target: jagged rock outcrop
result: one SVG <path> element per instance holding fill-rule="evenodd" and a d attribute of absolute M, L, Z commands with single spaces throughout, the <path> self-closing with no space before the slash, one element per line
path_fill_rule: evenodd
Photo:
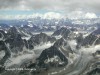
<path fill-rule="evenodd" d="M 6 34 L 4 30 L 0 30 L 0 32 L 3 36 L 3 38 L 6 38 L 7 36 L 7 32 Z"/>
<path fill-rule="evenodd" d="M 9 47 L 11 49 L 11 51 L 16 53 L 16 52 L 22 51 L 24 46 L 24 41 L 22 40 L 21 35 L 19 34 L 16 35 L 15 34 L 6 39 L 6 43 L 9 45 Z M 14 36 L 15 35 L 15 36 Z"/>
<path fill-rule="evenodd" d="M 89 67 L 91 67 L 89 71 L 88 71 L 86 75 L 100 75 L 100 61 L 96 61 L 96 62 L 92 64 L 93 65 Z"/>
<path fill-rule="evenodd" d="M 87 75 L 99 75 L 100 73 L 100 68 L 96 68 L 87 73 Z"/>
<path fill-rule="evenodd" d="M 100 35 L 97 35 L 93 33 L 95 32 L 92 33 L 85 38 L 84 39 L 82 45 L 85 46 L 92 45 L 96 45 L 100 44 Z"/>
<path fill-rule="evenodd" d="M 33 49 L 34 47 L 35 46 L 41 44 L 47 43 L 48 42 L 52 43 L 56 41 L 57 40 L 53 37 L 51 37 L 45 34 L 46 33 L 41 33 L 36 35 L 35 35 L 31 37 L 28 41 L 29 47 L 29 49 Z"/>
<path fill-rule="evenodd" d="M 60 29 L 55 31 L 52 35 L 53 36 L 60 36 L 58 35 L 64 36 L 64 35 L 68 36 L 68 35 L 71 31 L 71 30 L 63 27 Z"/>
<path fill-rule="evenodd" d="M 28 48 L 26 44 L 27 39 L 26 41 L 26 39 L 22 39 L 23 35 L 25 38 L 26 35 L 20 32 L 22 31 L 16 27 L 12 27 L 8 30 L 7 35 L 6 40 L 5 40 L 7 44 L 11 50 L 12 52 L 17 53 L 23 51 L 24 46 L 25 47 Z M 28 44 L 28 43 L 27 42 L 27 44 Z"/>
<path fill-rule="evenodd" d="M 78 31 L 76 30 L 78 29 L 72 28 L 68 28 L 70 29 L 63 27 L 60 29 L 55 31 L 52 35 L 53 36 L 59 36 L 59 35 L 66 39 L 72 40 L 70 39 L 76 39 L 79 35 Z"/>
<path fill-rule="evenodd" d="M 11 53 L 5 42 L 4 40 L 3 42 L 3 36 L 0 32 L 0 40 L 1 38 L 0 43 L 0 52 L 2 49 L 5 53 L 4 57 L 2 59 L 1 57 L 0 64 L 0 65 L 4 65 L 4 64 L 6 61 L 11 55 Z"/>
<path fill-rule="evenodd" d="M 60 50 L 58 50 L 58 48 L 54 46 L 51 47 L 43 51 L 37 60 L 38 60 L 39 63 L 37 64 L 40 66 L 44 65 L 44 63 L 49 63 L 50 62 L 53 66 L 58 64 L 58 66 L 63 65 L 61 66 L 66 65 L 68 64 L 68 60 Z M 53 57 L 55 60 L 56 61 L 53 61 Z M 59 64 L 62 62 L 64 64 Z M 56 57 L 57 57 L 57 58 L 56 59 Z"/>
<path fill-rule="evenodd" d="M 63 38 L 59 39 L 54 43 L 54 46 L 61 50 L 67 57 L 69 54 L 69 53 L 73 53 L 73 52 L 68 42 L 69 41 Z"/>
<path fill-rule="evenodd" d="M 18 34 L 19 34 L 23 37 L 32 36 L 32 33 L 22 28 L 14 27 L 14 26 L 9 29 L 7 34 L 9 35 L 13 35 L 14 36 Z"/>
<path fill-rule="evenodd" d="M 99 28 L 93 32 L 91 33 L 95 35 L 100 35 L 100 28 Z"/>
<path fill-rule="evenodd" d="M 84 39 L 82 45 L 85 46 L 92 45 L 96 45 L 100 44 L 100 28 L 98 28 L 98 29 L 94 31 L 85 38 Z"/>

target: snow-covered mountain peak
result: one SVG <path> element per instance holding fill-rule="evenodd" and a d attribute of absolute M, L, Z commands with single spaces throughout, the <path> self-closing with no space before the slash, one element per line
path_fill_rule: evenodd
<path fill-rule="evenodd" d="M 85 16 L 85 18 L 92 19 L 93 18 L 97 18 L 97 15 L 94 13 L 86 13 Z"/>
<path fill-rule="evenodd" d="M 98 18 L 96 14 L 92 12 L 88 12 L 78 11 L 74 11 L 72 12 L 67 15 L 69 19 L 89 19 Z"/>

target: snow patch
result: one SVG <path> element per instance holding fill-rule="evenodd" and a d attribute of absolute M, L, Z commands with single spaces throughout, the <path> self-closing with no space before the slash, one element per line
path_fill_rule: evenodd
<path fill-rule="evenodd" d="M 88 48 L 82 47 L 80 50 L 80 51 L 91 54 L 92 53 L 94 53 L 98 50 L 100 50 L 100 45 L 94 45 L 96 46 L 91 46 Z"/>
<path fill-rule="evenodd" d="M 90 19 L 97 18 L 97 15 L 95 13 L 89 12 L 78 11 L 74 11 L 72 12 L 67 15 L 69 19 L 73 19 L 71 20 L 76 19 Z M 77 21 L 78 24 L 80 21 Z M 81 21 L 81 23 L 82 23 L 82 22 Z"/>
<path fill-rule="evenodd" d="M 72 50 L 76 50 L 77 43 L 76 40 L 68 40 L 68 42 Z"/>
<path fill-rule="evenodd" d="M 52 46 L 53 46 L 54 43 L 52 43 L 48 42 L 48 43 L 41 44 L 34 47 L 34 52 L 39 55 L 40 55 L 42 51 Z"/>
<path fill-rule="evenodd" d="M 92 13 L 86 13 L 85 16 L 85 18 L 92 19 L 93 18 L 97 18 L 96 14 Z"/>
<path fill-rule="evenodd" d="M 24 62 L 28 60 L 33 60 L 33 57 L 35 57 L 35 55 L 33 51 L 32 53 L 22 54 L 15 57 L 13 56 L 7 60 L 5 64 L 7 68 L 8 67 L 9 67 L 16 64 L 16 65 L 20 65 Z"/>
<path fill-rule="evenodd" d="M 5 53 L 4 51 L 0 51 L 0 59 L 2 59 L 4 57 Z"/>

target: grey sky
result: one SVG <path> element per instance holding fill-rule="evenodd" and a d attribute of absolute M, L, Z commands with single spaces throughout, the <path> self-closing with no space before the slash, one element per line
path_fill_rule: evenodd
<path fill-rule="evenodd" d="M 78 10 L 80 10 L 92 12 L 100 13 L 100 0 L 0 0 L 0 9 L 3 10 L 14 10 L 12 9 L 17 10 L 33 10 L 37 9 L 38 10 L 42 9 L 43 10 L 60 11 L 68 12 Z"/>

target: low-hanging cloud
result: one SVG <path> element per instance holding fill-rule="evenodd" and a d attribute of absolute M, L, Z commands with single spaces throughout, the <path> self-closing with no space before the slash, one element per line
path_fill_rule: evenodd
<path fill-rule="evenodd" d="M 0 0 L 0 9 L 3 10 L 42 10 L 40 9 L 44 10 L 59 11 L 70 12 L 71 11 L 82 10 L 91 12 L 100 13 L 100 9 L 99 4 L 100 6 L 100 0 Z"/>

